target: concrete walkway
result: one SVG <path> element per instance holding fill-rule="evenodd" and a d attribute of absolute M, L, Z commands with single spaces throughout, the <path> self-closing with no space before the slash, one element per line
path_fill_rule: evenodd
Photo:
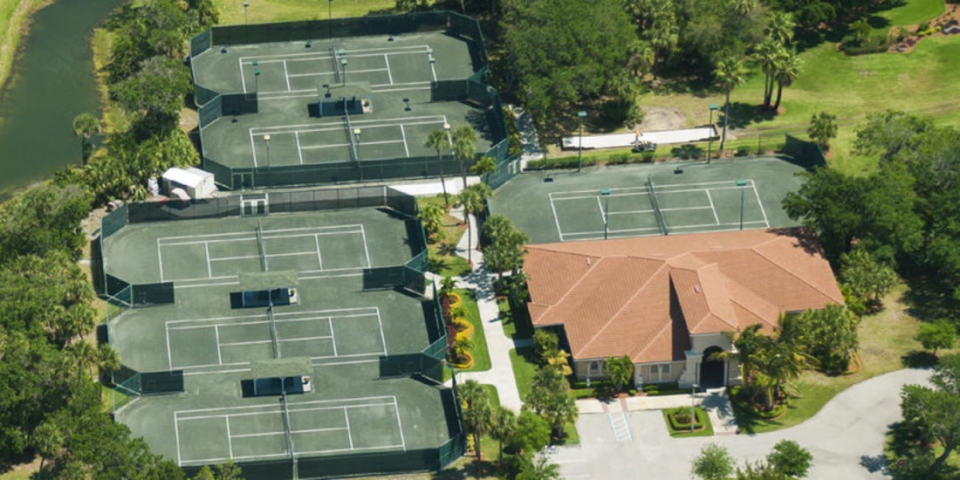
<path fill-rule="evenodd" d="M 656 396 L 638 396 L 622 398 L 610 401 L 591 398 L 577 400 L 576 404 L 581 414 L 628 412 L 650 410 L 660 410 L 681 407 L 689 407 L 693 404 L 703 407 L 707 411 L 716 435 L 731 435 L 736 434 L 737 428 L 731 405 L 724 389 L 720 388 L 697 393 L 693 399 L 689 393 L 683 394 Z"/>
<path fill-rule="evenodd" d="M 889 478 L 883 460 L 883 447 L 889 426 L 900 419 L 900 388 L 906 384 L 929 384 L 930 370 L 907 369 L 893 372 L 861 382 L 836 395 L 813 417 L 802 424 L 774 432 L 760 434 L 670 439 L 660 412 L 646 410 L 624 413 L 633 440 L 626 440 L 606 414 L 582 414 L 577 423 L 582 445 L 574 447 L 561 447 L 551 458 L 551 462 L 559 464 L 564 478 L 573 480 L 594 478 L 615 479 L 652 478 L 669 480 L 690 478 L 691 463 L 705 445 L 713 443 L 726 447 L 739 464 L 764 458 L 778 441 L 789 438 L 813 453 L 813 464 L 807 478 L 816 479 L 866 479 Z"/>
<path fill-rule="evenodd" d="M 482 252 L 476 249 L 479 235 L 475 218 L 471 215 L 469 234 L 472 240 L 472 258 L 473 272 L 465 277 L 455 277 L 458 287 L 475 291 L 482 326 L 491 362 L 491 370 L 476 372 L 457 372 L 457 379 L 460 383 L 471 379 L 483 384 L 494 385 L 497 389 L 501 405 L 519 413 L 522 404 L 517 387 L 509 354 L 512 349 L 530 345 L 529 340 L 516 343 L 504 333 L 493 285 L 496 275 L 488 273 L 482 266 L 483 258 Z M 464 258 L 468 257 L 467 242 L 468 238 L 466 233 L 461 239 L 457 247 L 457 254 Z M 462 209 L 453 209 L 450 214 L 457 218 L 463 219 Z M 439 276 L 429 273 L 428 277 L 437 282 L 441 280 Z"/>

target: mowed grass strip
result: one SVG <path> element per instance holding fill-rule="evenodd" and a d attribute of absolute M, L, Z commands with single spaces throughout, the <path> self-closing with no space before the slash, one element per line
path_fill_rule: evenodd
<path fill-rule="evenodd" d="M 461 297 L 466 314 L 465 318 L 473 327 L 474 332 L 471 340 L 472 346 L 469 350 L 474 360 L 474 365 L 470 368 L 462 371 L 483 371 L 491 369 L 491 363 L 482 323 L 474 291 L 465 289 L 455 289 L 454 291 Z"/>
<path fill-rule="evenodd" d="M 249 5 L 246 9 L 246 21 L 251 24 L 289 21 L 298 20 L 310 20 L 327 19 L 330 12 L 334 18 L 358 17 L 373 14 L 383 14 L 396 13 L 396 0 L 335 0 L 331 1 L 317 0 L 249 0 Z M 214 4 L 220 14 L 220 24 L 241 24 L 245 22 L 243 0 L 214 0 Z"/>
<path fill-rule="evenodd" d="M 919 24 L 933 19 L 942 14 L 945 10 L 945 5 L 944 0 L 908 0 L 905 4 L 889 10 L 878 13 L 879 16 L 888 20 L 891 25 L 910 25 Z"/>

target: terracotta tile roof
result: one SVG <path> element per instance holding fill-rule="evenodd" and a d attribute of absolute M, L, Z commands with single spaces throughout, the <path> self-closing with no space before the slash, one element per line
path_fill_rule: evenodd
<path fill-rule="evenodd" d="M 776 327 L 782 312 L 821 307 L 844 302 L 829 265 L 819 253 L 797 238 L 798 231 L 744 231 L 531 245 L 525 266 L 529 279 L 531 317 L 535 326 L 563 325 L 575 359 L 604 358 L 614 355 L 629 355 L 636 363 L 682 359 L 684 350 L 689 348 L 689 334 L 708 333 L 737 330 L 759 322 L 768 332 Z"/>

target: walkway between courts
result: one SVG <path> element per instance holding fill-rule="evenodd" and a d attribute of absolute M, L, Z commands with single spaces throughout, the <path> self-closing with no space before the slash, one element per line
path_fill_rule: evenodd
<path fill-rule="evenodd" d="M 522 404 L 509 355 L 511 349 L 532 345 L 532 341 L 528 339 L 516 342 L 504 333 L 493 285 L 496 275 L 488 272 L 482 267 L 483 255 L 477 248 L 478 243 L 477 224 L 474 217 L 470 216 L 471 223 L 469 233 L 472 238 L 472 254 L 473 272 L 463 277 L 455 277 L 458 287 L 470 289 L 475 292 L 477 304 L 491 362 L 491 370 L 479 372 L 457 372 L 457 379 L 459 383 L 472 379 L 482 384 L 494 385 L 497 389 L 501 405 L 519 413 Z M 466 233 L 461 239 L 457 247 L 457 254 L 467 259 L 467 246 L 468 238 Z M 451 215 L 463 219 L 462 209 L 453 209 Z M 439 276 L 430 274 L 429 277 L 436 282 L 440 280 Z"/>

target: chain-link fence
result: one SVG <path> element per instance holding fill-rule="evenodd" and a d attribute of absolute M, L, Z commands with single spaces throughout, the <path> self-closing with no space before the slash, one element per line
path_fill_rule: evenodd
<path fill-rule="evenodd" d="M 795 163 L 809 169 L 826 166 L 826 159 L 820 146 L 813 142 L 801 140 L 786 133 L 785 138 L 784 153 L 792 157 Z"/>

